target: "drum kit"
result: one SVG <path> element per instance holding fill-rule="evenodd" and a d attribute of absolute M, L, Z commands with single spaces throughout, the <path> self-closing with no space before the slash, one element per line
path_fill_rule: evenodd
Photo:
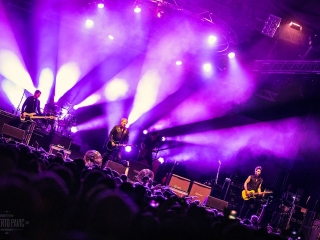
<path fill-rule="evenodd" d="M 74 110 L 71 104 L 67 103 L 66 105 L 60 106 L 56 104 L 46 104 L 44 108 L 43 113 L 45 116 L 54 116 L 56 120 L 50 119 L 48 119 L 38 125 L 44 132 L 48 132 L 48 133 L 53 131 L 58 132 L 62 135 L 68 136 L 68 138 L 71 134 L 71 127 L 76 125 L 76 120 L 77 120 L 74 114 Z"/>

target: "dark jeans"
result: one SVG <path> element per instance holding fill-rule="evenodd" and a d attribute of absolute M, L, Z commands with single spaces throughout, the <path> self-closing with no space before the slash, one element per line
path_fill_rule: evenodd
<path fill-rule="evenodd" d="M 248 200 L 244 200 L 240 212 L 239 217 L 242 219 L 250 219 L 252 215 L 256 214 L 258 210 L 260 202 L 259 199 L 255 198 L 251 198 Z"/>
<path fill-rule="evenodd" d="M 119 149 L 116 149 L 112 150 L 107 150 L 103 157 L 102 162 L 101 168 L 104 168 L 107 161 L 111 159 L 108 158 L 113 157 L 112 160 L 116 162 L 121 162 L 121 150 Z"/>

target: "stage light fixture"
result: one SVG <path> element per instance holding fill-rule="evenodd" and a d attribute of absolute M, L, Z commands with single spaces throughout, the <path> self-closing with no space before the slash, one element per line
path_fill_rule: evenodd
<path fill-rule="evenodd" d="M 104 8 L 104 3 L 99 3 L 98 2 L 97 7 L 101 9 Z"/>
<path fill-rule="evenodd" d="M 92 28 L 94 25 L 94 21 L 90 19 L 87 19 L 85 23 L 85 27 L 88 28 Z"/>
<path fill-rule="evenodd" d="M 212 67 L 210 63 L 207 63 L 203 65 L 203 70 L 206 72 L 210 72 L 212 69 Z"/>
<path fill-rule="evenodd" d="M 126 146 L 125 149 L 126 152 L 131 152 L 132 148 L 131 146 Z"/>
<path fill-rule="evenodd" d="M 114 36 L 110 35 L 108 35 L 108 37 L 110 40 L 114 40 Z"/>
<path fill-rule="evenodd" d="M 143 134 L 145 135 L 148 134 L 148 130 L 143 130 Z"/>
<path fill-rule="evenodd" d="M 134 12 L 136 13 L 140 13 L 141 11 L 141 1 L 137 0 L 134 5 Z"/>
<path fill-rule="evenodd" d="M 177 66 L 182 65 L 182 61 L 178 60 L 177 62 L 176 60 L 176 65 L 179 65 Z"/>
<path fill-rule="evenodd" d="M 296 30 L 301 31 L 302 30 L 302 26 L 299 25 L 299 24 L 292 22 L 288 25 L 290 25 L 290 28 L 292 28 Z"/>
<path fill-rule="evenodd" d="M 211 45 L 212 45 L 216 42 L 217 38 L 216 36 L 210 35 L 208 38 L 208 44 Z"/>
<path fill-rule="evenodd" d="M 160 3 L 159 2 L 156 8 L 155 16 L 158 18 L 162 18 L 165 14 L 164 6 Z"/>
<path fill-rule="evenodd" d="M 274 15 L 270 14 L 267 21 L 266 21 L 264 26 L 261 32 L 263 34 L 270 37 L 273 37 L 277 29 L 279 28 L 282 18 L 278 17 Z"/>
<path fill-rule="evenodd" d="M 230 52 L 228 55 L 229 58 L 231 59 L 235 57 L 235 53 L 234 52 Z"/>
<path fill-rule="evenodd" d="M 312 33 L 309 37 L 309 45 L 315 48 L 319 46 L 320 44 L 320 33 Z"/>
<path fill-rule="evenodd" d="M 72 133 L 76 133 L 78 131 L 77 127 L 73 126 L 74 127 L 70 127 L 72 128 L 70 129 Z"/>
<path fill-rule="evenodd" d="M 164 162 L 164 158 L 163 157 L 159 157 L 158 160 L 162 165 Z"/>

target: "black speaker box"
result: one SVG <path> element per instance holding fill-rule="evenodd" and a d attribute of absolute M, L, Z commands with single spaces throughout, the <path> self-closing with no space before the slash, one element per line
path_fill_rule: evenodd
<path fill-rule="evenodd" d="M 224 201 L 220 199 L 209 196 L 207 196 L 204 201 L 203 205 L 207 207 L 214 208 L 218 210 L 223 211 L 225 207 L 226 209 L 228 206 L 228 202 Z"/>
<path fill-rule="evenodd" d="M 187 179 L 177 175 L 173 174 L 172 173 L 171 179 L 170 177 L 169 187 L 174 188 L 181 191 L 185 192 L 189 192 L 189 189 L 191 181 L 190 179 Z"/>
<path fill-rule="evenodd" d="M 19 140 L 23 140 L 25 136 L 25 131 L 15 127 L 9 125 L 4 123 L 2 129 L 2 134 L 12 137 Z"/>
<path fill-rule="evenodd" d="M 128 167 L 126 167 L 121 164 L 117 163 L 113 161 L 108 160 L 106 164 L 106 167 L 108 167 L 112 169 L 113 170 L 117 171 L 120 175 L 123 174 L 128 175 Z"/>
<path fill-rule="evenodd" d="M 144 169 L 149 169 L 149 166 L 145 164 L 135 161 L 131 161 L 130 160 L 129 165 L 128 177 L 132 182 L 134 178 L 137 174 L 138 175 L 139 172 Z"/>
<path fill-rule="evenodd" d="M 56 133 L 53 137 L 52 142 L 52 144 L 60 147 L 65 149 L 69 149 L 73 140 L 71 138 L 57 134 Z"/>
<path fill-rule="evenodd" d="M 8 124 L 13 125 L 15 124 L 11 124 L 14 120 L 15 122 L 16 116 L 10 113 L 0 110 L 0 130 L 2 129 L 4 124 Z"/>
<path fill-rule="evenodd" d="M 210 195 L 211 191 L 211 187 L 208 186 L 197 182 L 193 182 L 189 195 L 190 196 L 194 196 L 198 198 L 199 199 L 201 204 L 203 203 L 206 197 L 206 196 Z"/>

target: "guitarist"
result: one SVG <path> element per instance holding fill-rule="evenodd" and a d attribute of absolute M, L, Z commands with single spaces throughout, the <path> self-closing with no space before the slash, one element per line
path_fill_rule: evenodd
<path fill-rule="evenodd" d="M 21 109 L 21 118 L 26 118 L 25 113 L 36 113 L 39 115 L 43 115 L 40 109 L 40 102 L 39 97 L 41 96 L 41 92 L 40 90 L 36 90 L 33 96 L 28 97 L 24 102 Z M 28 134 L 30 130 L 32 123 L 33 122 L 20 122 L 18 126 L 18 128 L 25 130 L 27 133 Z"/>
<path fill-rule="evenodd" d="M 255 193 L 259 193 L 260 196 L 261 194 L 261 187 L 263 180 L 261 177 L 262 166 L 257 166 L 255 169 L 255 174 L 248 177 L 244 184 L 244 190 L 247 196 L 250 196 L 248 191 L 254 191 Z M 244 200 L 242 207 L 240 211 L 240 218 L 248 218 L 257 211 L 257 210 L 259 206 L 259 201 L 255 198 L 251 198 L 248 200 Z"/>
<path fill-rule="evenodd" d="M 104 155 L 102 162 L 102 169 L 109 158 L 111 155 L 115 156 L 114 161 L 120 162 L 121 160 L 121 147 L 117 147 L 117 144 L 127 144 L 129 139 L 129 130 L 126 126 L 128 122 L 127 118 L 122 118 L 120 124 L 113 127 L 109 135 L 109 140 L 107 146 L 107 150 L 105 154 Z"/>
<path fill-rule="evenodd" d="M 140 162 L 145 159 L 147 162 L 149 166 L 149 169 L 152 170 L 153 160 L 153 152 L 156 152 L 158 148 L 158 146 L 161 142 L 161 140 L 157 132 L 152 132 L 141 144 L 141 146 L 139 154 L 137 161 Z"/>

